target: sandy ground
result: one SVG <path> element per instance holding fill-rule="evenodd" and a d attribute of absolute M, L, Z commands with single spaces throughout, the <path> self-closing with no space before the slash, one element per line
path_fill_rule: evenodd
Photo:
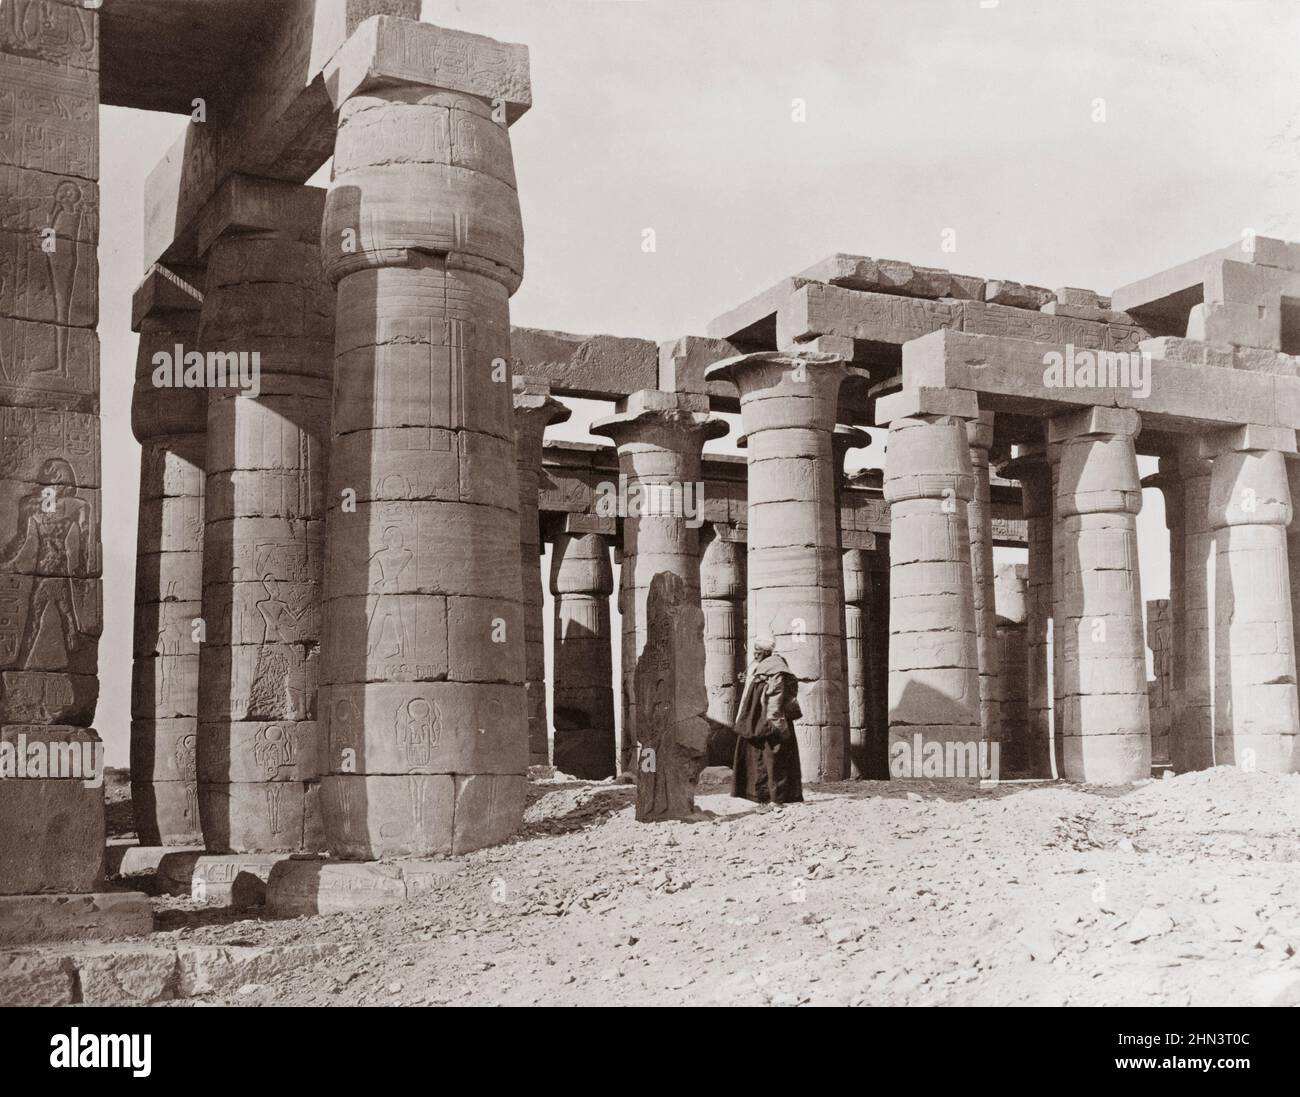
<path fill-rule="evenodd" d="M 463 858 L 451 886 L 402 908 L 354 914 L 271 920 L 160 897 L 158 944 L 337 944 L 338 956 L 209 1000 L 242 1004 L 785 1004 L 1192 1005 L 1300 1004 L 1300 779 L 1224 769 L 1111 789 L 1048 784 L 1005 784 L 989 789 L 955 788 L 935 782 L 856 782 L 810 788 L 806 803 L 768 812 L 729 797 L 719 771 L 708 771 L 698 801 L 714 818 L 700 823 L 639 824 L 632 818 L 631 787 L 564 780 L 534 783 L 525 831 L 512 843 Z M 117 803 L 110 814 L 120 822 L 128 805 Z"/>

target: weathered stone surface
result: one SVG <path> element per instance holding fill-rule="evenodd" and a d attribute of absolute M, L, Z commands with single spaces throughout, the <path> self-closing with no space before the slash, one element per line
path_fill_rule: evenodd
<path fill-rule="evenodd" d="M 0 954 L 0 1008 L 27 1007 L 48 1007 L 70 1005 L 74 1000 L 74 987 L 75 970 L 63 955 L 39 952 L 22 951 Z M 47 901 L 50 897 L 36 897 L 37 901 Z M 0 904 L 12 901 L 0 898 Z"/>
<path fill-rule="evenodd" d="M 747 514 L 748 627 L 751 634 L 769 633 L 800 683 L 799 703 L 804 715 L 796 725 L 804 781 L 841 780 L 849 774 L 849 745 L 846 715 L 843 640 L 842 578 L 836 481 L 839 475 L 833 440 L 841 381 L 855 373 L 839 355 L 815 352 L 788 353 L 755 353 L 719 363 L 707 371 L 706 378 L 729 377 L 739 390 L 749 463 L 749 490 Z"/>
<path fill-rule="evenodd" d="M 509 343 L 515 373 L 546 380 L 555 394 L 585 398 L 617 398 L 642 389 L 663 388 L 669 391 L 695 391 L 661 385 L 658 350 L 652 341 L 605 335 L 590 336 L 513 326 Z"/>
<path fill-rule="evenodd" d="M 986 282 L 981 278 L 954 274 L 942 269 L 915 266 L 904 261 L 880 259 L 838 253 L 801 272 L 795 277 L 851 289 L 888 293 L 921 298 L 948 298 L 984 300 Z"/>
<path fill-rule="evenodd" d="M 998 777 L 1036 776 L 1034 761 L 1042 748 L 1046 748 L 1049 739 L 1046 735 L 1039 737 L 1030 719 L 1028 698 L 1027 621 L 1029 613 L 1028 565 L 1002 565 L 997 569 L 995 585 L 999 655 L 998 690 L 1000 744 Z"/>
<path fill-rule="evenodd" d="M 550 579 L 554 618 L 554 765 L 560 772 L 598 781 L 616 774 L 616 753 L 610 597 L 614 589 L 607 533 L 573 531 L 560 532 L 553 546 Z"/>
<path fill-rule="evenodd" d="M 282 916 L 341 913 L 398 905 L 446 890 L 454 885 L 459 869 L 455 862 L 404 860 L 388 864 L 365 864 L 332 862 L 286 861 L 273 871 L 268 888 L 268 908 L 273 915 Z"/>
<path fill-rule="evenodd" d="M 709 700 L 709 728 L 708 765 L 731 766 L 735 748 L 734 726 L 746 665 L 746 547 L 729 528 L 710 524 L 706 528 L 700 566 L 701 606 L 704 614 L 705 682 Z"/>
<path fill-rule="evenodd" d="M 87 890 L 69 894 L 0 895 L 0 947 L 80 940 L 114 940 L 146 935 L 152 930 L 152 908 L 146 895 L 129 891 L 93 892 Z M 2 982 L 8 982 L 15 969 L 9 967 Z"/>
<path fill-rule="evenodd" d="M 98 178 L 98 73 L 88 69 L 77 69 L 32 57 L 0 52 L 0 87 L 4 87 L 10 122 L 0 134 L 0 163 L 93 181 Z"/>
<path fill-rule="evenodd" d="M 263 905 L 266 898 L 266 883 L 275 865 L 289 858 L 290 854 L 247 854 L 211 855 L 199 850 L 176 850 L 161 858 L 157 867 L 157 882 L 160 887 L 171 894 L 183 896 L 202 903 L 242 908 Z"/>
<path fill-rule="evenodd" d="M 1172 708 L 1173 674 L 1173 626 L 1170 599 L 1146 601 L 1146 624 L 1147 646 L 1150 650 L 1154 676 L 1148 683 L 1148 698 L 1151 721 L 1151 748 L 1153 765 L 1169 764 L 1169 742 Z"/>

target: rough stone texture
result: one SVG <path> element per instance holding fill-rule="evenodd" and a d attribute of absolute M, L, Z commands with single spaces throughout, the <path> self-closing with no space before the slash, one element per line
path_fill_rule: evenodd
<path fill-rule="evenodd" d="M 554 638 L 554 763 L 557 771 L 598 781 L 616 774 L 615 712 L 610 601 L 614 588 L 609 542 L 616 522 L 611 517 L 608 522 L 609 533 L 583 531 L 571 523 L 556 538 L 552 550 L 550 589 L 553 596 Z"/>
<path fill-rule="evenodd" d="M 999 658 L 998 692 L 1000 743 L 998 775 L 1004 778 L 1038 775 L 1032 772 L 1037 745 L 1035 730 L 1029 718 L 1027 628 L 1029 614 L 1028 565 L 1001 565 L 996 570 L 995 588 Z M 1041 744 L 1045 747 L 1048 740 L 1044 737 Z"/>
<path fill-rule="evenodd" d="M 266 882 L 275 866 L 291 856 L 287 854 L 206 855 L 201 851 L 175 851 L 162 858 L 156 868 L 158 886 L 169 893 L 207 904 L 242 908 L 262 905 L 266 899 Z"/>
<path fill-rule="evenodd" d="M 200 655 L 197 775 L 204 842 L 211 852 L 290 852 L 320 848 L 320 826 L 313 810 L 318 772 L 317 683 L 321 635 L 320 619 L 334 296 L 322 275 L 318 246 L 270 232 L 243 234 L 230 231 L 216 237 L 208 254 L 207 284 L 198 339 L 203 352 L 260 355 L 260 391 L 254 396 L 227 387 L 208 390 L 203 552 L 203 617 L 207 631 Z M 279 193 L 277 207 L 296 210 L 290 225 L 320 216 L 325 194 L 312 188 L 298 188 L 294 201 Z M 240 205 L 256 206 L 260 190 L 217 201 L 237 225 L 254 216 L 236 213 Z"/>
<path fill-rule="evenodd" d="M 1213 661 L 1209 570 L 1215 550 L 1215 535 L 1209 517 L 1212 463 L 1200 455 L 1198 439 L 1183 440 L 1178 451 L 1178 475 L 1182 491 L 1182 536 L 1183 564 L 1181 592 L 1182 682 L 1176 696 L 1170 735 L 1170 763 L 1176 774 L 1211 768 L 1215 763 L 1212 687 Z M 1171 553 L 1171 571 L 1175 560 Z"/>
<path fill-rule="evenodd" d="M 889 641 L 889 715 L 890 759 L 920 738 L 923 750 L 947 750 L 946 744 L 969 744 L 981 741 L 976 618 L 971 563 L 968 507 L 975 490 L 966 424 L 979 413 L 970 400 L 964 416 L 926 410 L 926 400 L 916 399 L 908 409 L 913 413 L 892 418 L 886 458 L 884 493 L 891 506 Z M 944 772 L 945 778 L 972 777 L 976 775 Z"/>
<path fill-rule="evenodd" d="M 1171 603 L 1168 599 L 1146 601 L 1146 627 L 1147 645 L 1151 653 L 1154 676 L 1148 683 L 1148 696 L 1151 724 L 1151 748 L 1153 765 L 1169 764 L 1169 740 L 1172 710 L 1173 676 L 1173 635 Z"/>
<path fill-rule="evenodd" d="M 708 733 L 703 613 L 700 604 L 699 522 L 686 514 L 686 494 L 702 485 L 701 452 L 706 440 L 726 434 L 726 423 L 709 417 L 707 397 L 645 390 L 630 395 L 615 415 L 592 424 L 591 432 L 609 437 L 618 445 L 621 473 L 628 485 L 620 592 L 622 621 L 623 735 L 620 769 L 637 775 L 637 819 L 645 821 L 693 817 L 695 784 L 706 760 Z"/>
<path fill-rule="evenodd" d="M 1055 500 L 1060 544 L 1053 581 L 1058 677 L 1055 687 L 1062 750 L 1058 757 L 1058 773 L 1069 780 L 1103 784 L 1125 783 L 1150 776 L 1151 754 L 1136 521 L 1142 502 L 1133 441 L 1142 425 L 1135 411 L 1097 408 L 1053 419 L 1049 425 L 1049 444 L 1057 447 L 1058 477 Z"/>
<path fill-rule="evenodd" d="M 1215 545 L 1214 628 L 1214 757 L 1217 765 L 1231 764 L 1268 772 L 1293 773 L 1300 769 L 1296 746 L 1300 738 L 1300 711 L 1297 706 L 1296 661 L 1286 532 L 1294 516 L 1283 454 L 1251 436 L 1245 428 L 1207 441 L 1205 452 L 1213 455 L 1208 513 Z"/>
<path fill-rule="evenodd" d="M 563 404 L 551 397 L 549 384 L 517 375 L 514 379 L 514 425 L 519 497 L 521 568 L 524 619 L 525 683 L 530 765 L 547 765 L 550 761 L 545 673 L 543 598 L 540 560 L 541 550 L 538 503 L 545 428 L 549 425 L 567 421 L 571 413 Z"/>
<path fill-rule="evenodd" d="M 368 864 L 292 860 L 276 865 L 268 882 L 268 912 L 276 917 L 342 913 L 403 905 L 412 900 L 436 894 L 452 885 L 459 868 L 452 862 L 405 860 L 389 864 Z"/>
<path fill-rule="evenodd" d="M 194 625 L 201 619 L 207 394 L 201 389 L 159 387 L 154 384 L 155 354 L 174 355 L 177 346 L 196 350 L 201 296 L 183 291 L 158 267 L 136 291 L 136 325 L 140 333 L 132 414 L 133 433 L 141 444 L 140 499 L 136 567 L 133 697 L 143 703 L 131 718 L 132 805 L 138 837 L 143 844 L 187 846 L 202 843 L 196 772 L 199 644 Z"/>
<path fill-rule="evenodd" d="M 97 322 L 98 318 L 98 15 L 45 5 L 36 19 L 10 2 L 0 16 L 0 247 L 0 723 L 6 736 L 17 729 L 34 739 L 98 738 L 90 729 L 97 695 L 97 652 L 101 632 L 100 465 Z M 9 779 L 0 781 L 0 896 L 31 892 L 89 892 L 101 875 L 104 826 L 102 789 L 86 789 L 80 780 Z M 6 899 L 0 935 L 28 922 L 23 899 Z"/>
<path fill-rule="evenodd" d="M 977 623 L 977 642 L 980 682 L 981 725 L 988 741 L 997 742 L 1001 740 L 998 696 L 999 658 L 994 588 L 992 516 L 990 490 L 989 451 L 993 444 L 994 416 L 992 412 L 981 411 L 979 419 L 970 421 L 967 426 L 975 488 L 967 511 L 970 528 L 972 577 Z"/>
<path fill-rule="evenodd" d="M 843 648 L 843 585 L 836 484 L 838 473 L 833 440 L 841 381 L 855 373 L 839 354 L 812 352 L 761 352 L 719 362 L 706 371 L 706 380 L 727 378 L 738 388 L 749 463 L 747 582 L 749 633 L 770 633 L 800 684 L 798 701 L 803 714 L 796 726 L 804 782 L 845 779 L 849 774 Z"/>
<path fill-rule="evenodd" d="M 584 335 L 514 326 L 511 330 L 511 353 L 514 373 L 546 380 L 555 393 L 582 398 L 615 399 L 637 390 L 659 387 L 674 391 L 672 387 L 659 384 L 658 350 L 652 341 L 607 335 Z"/>
<path fill-rule="evenodd" d="M 1047 779 L 1052 777 L 1052 685 L 1049 671 L 1053 664 L 1052 655 L 1053 500 L 1052 471 L 1043 445 L 1019 446 L 1016 456 L 1000 468 L 1001 474 L 1020 480 L 1028 541 L 1028 556 L 1026 589 L 1027 611 L 1024 643 L 1026 662 L 1025 685 L 1028 725 L 1027 748 L 1023 758 L 1024 777 Z"/>
<path fill-rule="evenodd" d="M 873 772 L 872 759 L 879 744 L 874 741 L 870 720 L 872 684 L 870 674 L 870 646 L 872 641 L 870 625 L 873 585 L 866 554 L 863 550 L 850 548 L 842 551 L 845 599 L 846 680 L 849 707 L 848 724 L 849 730 L 851 773 L 853 777 L 863 779 Z"/>
<path fill-rule="evenodd" d="M 0 948 L 72 940 L 112 940 L 145 935 L 152 931 L 152 909 L 147 896 L 134 892 L 92 892 L 88 890 L 74 893 L 0 896 Z"/>
<path fill-rule="evenodd" d="M 704 614 L 705 680 L 709 699 L 708 718 L 710 723 L 708 761 L 709 766 L 730 766 L 734 758 L 735 742 L 734 727 L 747 658 L 745 639 L 746 565 L 746 546 L 731 527 L 711 524 L 706 526 L 700 566 L 701 606 Z"/>
<path fill-rule="evenodd" d="M 522 234 L 507 123 L 528 104 L 526 50 L 425 25 L 383 18 L 364 25 L 325 77 L 340 110 L 334 169 L 321 238 L 326 270 L 339 289 L 331 462 L 349 472 L 334 488 L 353 487 L 359 500 L 353 511 L 332 502 L 327 526 L 329 627 L 322 684 L 324 821 L 331 853 L 345 860 L 458 853 L 504 841 L 522 821 L 528 752 L 517 473 L 515 464 L 508 299 L 522 277 Z M 505 101 L 506 118 L 497 118 L 492 101 Z"/>

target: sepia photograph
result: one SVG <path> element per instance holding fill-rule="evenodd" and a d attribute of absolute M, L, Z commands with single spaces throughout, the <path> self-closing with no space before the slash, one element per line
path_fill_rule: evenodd
<path fill-rule="evenodd" d="M 417 1008 L 866 1007 L 877 1047 L 931 1056 L 914 1007 L 956 1007 L 974 1039 L 1098 1081 L 1127 1073 L 1257 1074 L 1290 1058 L 1280 1008 L 1300 1006 L 1300 80 L 1297 0 L 0 0 L 0 1004 L 32 1081 L 82 1070 L 192 1084 L 195 1007 L 221 1047 L 240 1046 L 249 1007 L 274 1007 L 305 1037 L 427 1041 Z M 312 1077 L 260 1041 L 244 1064 L 261 1081 Z"/>

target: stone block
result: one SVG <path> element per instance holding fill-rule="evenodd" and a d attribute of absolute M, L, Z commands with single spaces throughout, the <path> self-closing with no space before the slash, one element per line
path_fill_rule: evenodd
<path fill-rule="evenodd" d="M 63 954 L 29 951 L 0 953 L 0 1008 L 65 1006 L 74 1003 L 75 983 L 75 970 Z M 12 11 L 12 6 L 7 5 L 5 11 Z M 6 900 L 0 899 L 1 906 Z"/>
<path fill-rule="evenodd" d="M 0 403 L 10 407 L 38 408 L 45 411 L 56 409 L 96 414 L 99 406 L 99 337 L 93 330 L 0 317 Z"/>
<path fill-rule="evenodd" d="M 36 58 L 0 53 L 0 109 L 9 122 L 0 133 L 0 163 L 93 181 L 98 178 L 98 73 L 84 69 L 79 70 Z"/>
<path fill-rule="evenodd" d="M 152 909 L 147 895 L 128 891 L 55 894 L 0 895 L 0 948 L 81 940 L 116 940 L 148 935 L 153 929 Z"/>

